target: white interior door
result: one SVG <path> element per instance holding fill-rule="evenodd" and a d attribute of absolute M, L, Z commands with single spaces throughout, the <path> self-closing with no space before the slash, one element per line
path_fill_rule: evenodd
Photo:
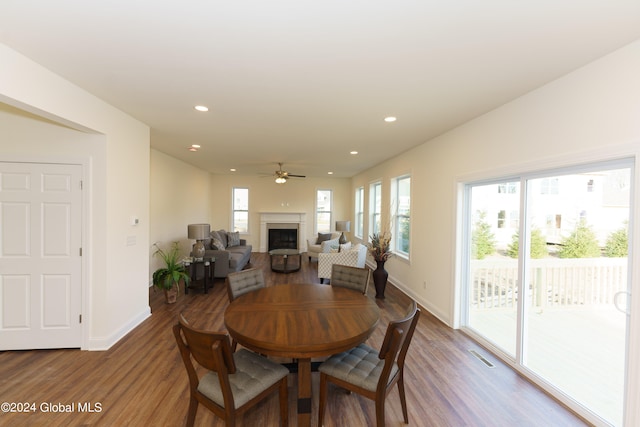
<path fill-rule="evenodd" d="M 6 350 L 80 347 L 82 343 L 81 316 L 82 289 L 81 284 L 81 166 L 63 164 L 12 163 L 0 162 L 0 350 Z"/>

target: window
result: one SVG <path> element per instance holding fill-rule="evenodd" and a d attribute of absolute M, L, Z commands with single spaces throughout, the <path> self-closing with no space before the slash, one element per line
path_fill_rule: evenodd
<path fill-rule="evenodd" d="M 553 195 L 559 195 L 559 182 L 557 177 L 553 178 L 547 178 L 541 179 L 539 184 L 540 190 L 540 194 Z"/>
<path fill-rule="evenodd" d="M 497 185 L 498 193 L 503 194 L 516 194 L 517 190 L 516 185 L 518 183 L 508 182 L 506 183 L 501 183 Z"/>
<path fill-rule="evenodd" d="M 233 230 L 242 233 L 248 233 L 249 202 L 249 192 L 248 188 L 242 188 L 234 187 L 233 190 Z"/>
<path fill-rule="evenodd" d="M 505 228 L 506 211 L 505 210 L 502 210 L 498 211 L 498 218 L 497 227 L 500 228 Z"/>
<path fill-rule="evenodd" d="M 499 349 L 498 353 L 536 380 L 540 380 L 547 391 L 564 399 L 572 408 L 595 424 L 622 425 L 625 385 L 626 315 L 618 310 L 614 302 L 616 295 L 633 291 L 627 272 L 633 267 L 627 253 L 629 244 L 628 224 L 631 205 L 633 162 L 622 160 L 532 173 L 513 178 L 511 185 L 499 181 L 466 184 L 465 197 L 462 285 L 461 323 L 464 329 L 484 344 Z M 500 188 L 516 188 L 515 199 L 505 198 Z M 594 423 L 593 413 L 607 422 Z M 507 220 L 519 227 L 514 229 L 504 226 Z"/>
<path fill-rule="evenodd" d="M 318 233 L 327 233 L 331 231 L 332 217 L 332 190 L 317 190 L 316 205 L 316 228 Z"/>
<path fill-rule="evenodd" d="M 369 206 L 369 234 L 372 235 L 376 233 L 380 232 L 381 222 L 381 183 L 377 182 L 370 185 Z"/>
<path fill-rule="evenodd" d="M 355 192 L 355 216 L 354 214 L 355 221 L 354 232 L 354 236 L 361 239 L 363 238 L 364 228 L 363 219 L 364 221 L 364 187 L 358 187 Z"/>
<path fill-rule="evenodd" d="M 394 249 L 398 255 L 408 257 L 409 253 L 410 239 L 410 214 L 411 196 L 410 192 L 411 186 L 411 180 L 410 176 L 402 176 L 391 180 L 391 196 L 394 201 L 393 206 L 394 211 L 391 213 L 393 220 L 393 225 L 392 230 L 393 234 L 392 243 Z"/>

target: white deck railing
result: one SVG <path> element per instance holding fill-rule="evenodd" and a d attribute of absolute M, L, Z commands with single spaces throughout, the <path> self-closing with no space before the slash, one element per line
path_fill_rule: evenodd
<path fill-rule="evenodd" d="M 550 258 L 531 260 L 528 267 L 528 281 L 527 287 L 532 307 L 612 304 L 616 293 L 627 289 L 627 258 L 602 258 L 568 259 Z M 514 308 L 517 303 L 518 260 L 471 260 L 472 289 L 471 302 L 472 309 Z"/>

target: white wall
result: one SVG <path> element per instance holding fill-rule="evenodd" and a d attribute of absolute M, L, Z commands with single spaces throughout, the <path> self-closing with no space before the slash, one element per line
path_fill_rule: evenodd
<path fill-rule="evenodd" d="M 378 178 L 383 178 L 383 198 L 388 196 L 389 178 L 411 171 L 412 176 L 412 199 L 411 264 L 392 258 L 386 266 L 392 280 L 450 326 L 457 322 L 456 289 L 456 248 L 459 183 L 502 176 L 514 173 L 623 157 L 633 157 L 637 161 L 640 151 L 640 40 L 470 122 L 355 177 L 352 184 L 354 189 Z M 629 382 L 627 405 L 627 425 L 636 425 L 640 420 L 640 338 L 640 292 L 635 291 L 631 300 L 628 378 L 635 380 Z M 640 209 L 633 207 L 632 220 L 633 253 L 640 253 L 640 234 L 636 231 L 640 222 Z M 640 285 L 640 263 L 634 262 L 632 282 L 636 288 Z M 640 200 L 640 174 L 636 170 L 634 201 Z"/>
<path fill-rule="evenodd" d="M 156 150 L 151 150 L 150 206 L 150 241 L 152 246 L 156 242 L 159 247 L 166 248 L 174 241 L 179 241 L 183 256 L 187 256 L 194 241 L 187 239 L 187 225 L 193 223 L 209 223 L 211 217 L 210 206 L 210 173 L 190 165 Z M 152 256 L 149 271 L 149 282 L 154 271 L 161 266 L 162 262 L 156 257 Z M 150 247 L 150 255 L 154 252 L 155 248 Z"/>
<path fill-rule="evenodd" d="M 4 159 L 32 159 L 38 161 L 49 159 L 78 159 L 86 164 L 83 178 L 86 183 L 84 197 L 88 200 L 83 223 L 83 279 L 85 308 L 84 323 L 85 336 L 83 348 L 90 349 L 108 348 L 150 314 L 148 303 L 147 270 L 149 261 L 149 128 L 141 123 L 5 46 L 0 46 L 0 101 L 31 114 L 20 114 L 3 107 L 4 126 L 0 147 Z M 23 143 L 15 145 L 5 138 L 10 131 L 12 137 L 22 138 Z M 140 223 L 137 227 L 129 224 L 132 216 L 139 218 Z M 68 135 L 69 141 L 61 141 L 61 135 Z M 61 124 L 70 128 L 62 130 Z M 44 139 L 50 134 L 51 140 Z"/>

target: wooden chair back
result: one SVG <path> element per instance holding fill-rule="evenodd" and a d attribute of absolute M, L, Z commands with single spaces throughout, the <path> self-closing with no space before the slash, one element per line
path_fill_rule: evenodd
<path fill-rule="evenodd" d="M 415 301 L 413 301 L 406 316 L 402 319 L 391 321 L 388 326 L 385 335 L 379 354 L 379 359 L 385 359 L 385 366 L 379 382 L 378 387 L 386 387 L 388 379 L 393 363 L 397 363 L 400 372 L 403 371 L 406 355 L 414 332 L 419 318 L 420 312 Z M 382 378 L 386 375 L 386 378 Z"/>

